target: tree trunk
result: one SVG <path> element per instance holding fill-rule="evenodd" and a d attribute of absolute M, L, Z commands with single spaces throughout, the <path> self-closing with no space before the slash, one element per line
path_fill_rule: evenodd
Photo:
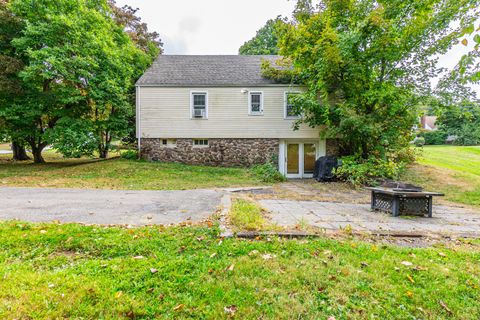
<path fill-rule="evenodd" d="M 102 159 L 106 159 L 108 156 L 108 149 L 104 148 L 101 148 L 99 151 L 99 157 Z"/>
<path fill-rule="evenodd" d="M 45 161 L 42 155 L 42 152 L 45 146 L 44 142 L 37 145 L 33 143 L 31 143 L 32 154 L 34 159 L 34 163 L 38 164 L 45 163 Z"/>
<path fill-rule="evenodd" d="M 30 160 L 30 158 L 27 154 L 25 148 L 25 146 L 16 141 L 12 141 L 12 148 L 13 156 L 13 160 L 18 161 L 23 161 Z"/>

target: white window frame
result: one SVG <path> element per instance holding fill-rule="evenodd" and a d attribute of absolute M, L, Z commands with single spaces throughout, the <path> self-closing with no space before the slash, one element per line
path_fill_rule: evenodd
<path fill-rule="evenodd" d="M 293 116 L 289 116 L 287 115 L 287 111 L 288 95 L 291 94 L 300 94 L 303 92 L 295 91 L 285 91 L 284 94 L 284 119 L 290 120 L 295 119 L 300 119 L 301 117 L 301 115 Z"/>
<path fill-rule="evenodd" d="M 204 148 L 209 147 L 209 141 L 208 139 L 198 138 L 194 138 L 192 142 L 193 147 L 196 148 Z M 206 144 L 195 144 L 195 141 L 206 141 Z"/>
<path fill-rule="evenodd" d="M 252 91 L 248 93 L 248 114 L 254 116 L 256 116 L 263 115 L 264 109 L 264 95 L 263 91 Z M 259 112 L 255 111 L 252 111 L 252 99 L 251 99 L 254 94 L 258 95 L 259 93 L 260 97 L 260 110 Z"/>
<path fill-rule="evenodd" d="M 208 118 L 208 104 L 209 106 L 208 99 L 208 91 L 190 91 L 190 119 L 193 120 L 207 120 Z M 196 118 L 193 113 L 194 111 L 194 95 L 197 94 L 204 94 L 205 96 L 205 116 L 201 118 Z"/>

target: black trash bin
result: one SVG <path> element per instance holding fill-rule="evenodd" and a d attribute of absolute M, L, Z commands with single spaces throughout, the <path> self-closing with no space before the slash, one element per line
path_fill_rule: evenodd
<path fill-rule="evenodd" d="M 339 160 L 334 156 L 324 156 L 317 159 L 315 163 L 314 177 L 317 181 L 322 182 L 328 182 L 335 181 L 334 170 L 340 166 Z"/>

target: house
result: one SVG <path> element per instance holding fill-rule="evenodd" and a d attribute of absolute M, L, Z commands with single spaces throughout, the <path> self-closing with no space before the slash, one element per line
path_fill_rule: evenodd
<path fill-rule="evenodd" d="M 437 127 L 436 123 L 437 117 L 435 116 L 429 116 L 423 115 L 420 119 L 421 128 L 428 131 L 432 131 L 437 129 Z"/>
<path fill-rule="evenodd" d="M 250 166 L 273 160 L 278 163 L 279 170 L 288 177 L 295 178 L 312 177 L 315 161 L 318 157 L 337 152 L 335 141 L 320 139 L 319 128 L 312 128 L 302 123 L 297 131 L 293 129 L 293 124 L 300 118 L 294 112 L 290 97 L 302 91 L 302 86 L 276 83 L 262 76 L 261 67 L 263 59 L 275 62 L 280 56 L 176 55 L 161 55 L 136 83 L 136 95 L 137 133 L 139 153 L 144 158 L 155 161 L 224 166 Z"/>

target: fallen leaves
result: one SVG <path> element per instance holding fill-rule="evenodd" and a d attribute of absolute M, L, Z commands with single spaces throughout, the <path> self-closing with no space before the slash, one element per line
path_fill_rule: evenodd
<path fill-rule="evenodd" d="M 178 305 L 173 308 L 173 311 L 181 311 L 185 306 L 184 304 L 180 304 Z"/>
<path fill-rule="evenodd" d="M 401 264 L 405 266 L 411 266 L 414 264 L 408 261 L 402 261 Z"/>
<path fill-rule="evenodd" d="M 238 309 L 239 308 L 235 305 L 231 305 L 229 306 L 225 306 L 224 309 L 225 313 L 229 314 L 227 315 L 233 316 Z"/>
<path fill-rule="evenodd" d="M 442 308 L 450 314 L 452 314 L 453 313 L 451 309 L 441 300 L 440 299 L 439 303 Z"/>
<path fill-rule="evenodd" d="M 407 275 L 407 279 L 413 284 L 415 283 L 414 279 L 411 277 L 413 276 Z"/>
<path fill-rule="evenodd" d="M 154 274 L 158 272 L 158 270 L 154 268 L 151 268 L 150 271 L 153 275 Z"/>
<path fill-rule="evenodd" d="M 259 251 L 257 250 L 253 250 L 247 254 L 250 256 L 254 256 L 259 254 Z"/>
<path fill-rule="evenodd" d="M 276 257 L 275 255 L 267 254 L 263 254 L 262 257 L 264 260 L 268 260 L 272 259 Z"/>
<path fill-rule="evenodd" d="M 233 272 L 235 266 L 233 265 L 235 264 L 232 264 L 228 266 L 225 270 L 225 271 L 229 272 Z"/>

